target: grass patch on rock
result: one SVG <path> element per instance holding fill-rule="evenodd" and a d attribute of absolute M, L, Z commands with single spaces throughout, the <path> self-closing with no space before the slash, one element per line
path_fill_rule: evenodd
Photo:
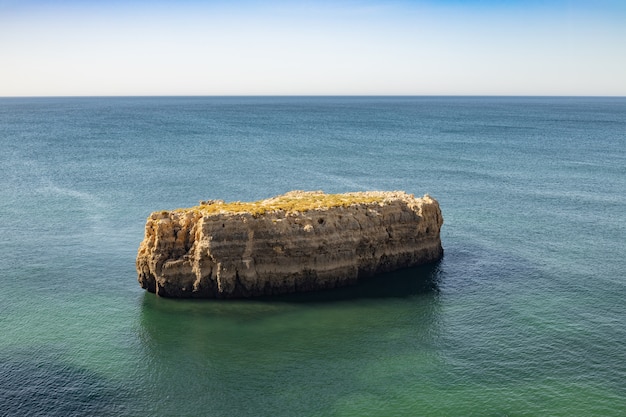
<path fill-rule="evenodd" d="M 320 191 L 307 192 L 303 191 L 292 191 L 282 195 L 268 199 L 251 202 L 225 202 L 221 200 L 212 200 L 204 201 L 199 205 L 191 208 L 174 210 L 179 212 L 192 211 L 198 211 L 204 214 L 233 213 L 249 213 L 255 216 L 263 215 L 267 212 L 277 211 L 292 212 L 305 212 L 310 210 L 343 207 L 347 207 L 358 204 L 371 204 L 375 203 L 382 204 L 387 200 L 401 196 L 407 197 L 406 193 L 390 192 L 359 192 L 339 194 L 326 194 Z"/>

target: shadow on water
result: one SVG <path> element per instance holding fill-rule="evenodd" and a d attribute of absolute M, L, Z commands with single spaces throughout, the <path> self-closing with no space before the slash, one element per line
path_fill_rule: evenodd
<path fill-rule="evenodd" d="M 438 331 L 439 315 L 438 287 L 439 265 L 433 264 L 368 279 L 356 286 L 327 291 L 265 299 L 230 300 L 175 300 L 159 298 L 149 292 L 144 295 L 141 312 L 141 342 L 143 353 L 151 368 L 150 378 L 143 389 L 149 392 L 168 387 L 168 395 L 153 400 L 146 411 L 153 414 L 184 413 L 200 409 L 210 416 L 309 415 L 330 415 L 340 401 L 414 376 L 414 370 L 408 369 L 400 358 L 407 357 L 413 359 L 430 355 Z M 373 372 L 379 377 L 363 379 L 363 371 Z M 381 358 L 389 361 L 390 368 L 381 367 Z"/>
<path fill-rule="evenodd" d="M 1 405 L 0 416 L 84 416 L 88 415 L 99 416 L 114 416 L 125 415 L 128 411 L 129 398 L 123 394 L 122 390 L 110 381 L 87 370 L 67 365 L 53 355 L 45 354 L 32 357 L 22 354 L 10 354 L 9 359 L 0 357 L 0 401 Z"/>

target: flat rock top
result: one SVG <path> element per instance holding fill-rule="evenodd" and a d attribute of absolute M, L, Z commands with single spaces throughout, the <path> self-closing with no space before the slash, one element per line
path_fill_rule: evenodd
<path fill-rule="evenodd" d="M 263 200 L 251 202 L 225 202 L 221 200 L 213 200 L 201 201 L 198 206 L 173 210 L 178 213 L 193 212 L 198 212 L 203 215 L 220 214 L 232 214 L 249 213 L 255 216 L 262 215 L 268 212 L 275 212 L 280 211 L 288 213 L 299 213 L 311 210 L 320 210 L 357 205 L 379 204 L 384 205 L 396 201 L 402 201 L 408 204 L 417 204 L 421 199 L 416 199 L 414 195 L 399 191 L 378 191 L 356 192 L 337 194 L 327 194 L 321 191 L 292 191 L 282 195 Z M 427 194 L 424 199 L 431 199 Z"/>

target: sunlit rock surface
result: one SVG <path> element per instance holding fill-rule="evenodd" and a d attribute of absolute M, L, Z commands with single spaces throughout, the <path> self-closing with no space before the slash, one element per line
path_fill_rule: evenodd
<path fill-rule="evenodd" d="M 144 288 L 161 296 L 173 297 L 218 298 L 248 297 L 324 289 L 353 284 L 360 278 L 398 269 L 436 261 L 444 255 L 439 234 L 443 219 L 438 202 L 426 194 L 422 199 L 402 192 L 367 192 L 340 194 L 294 191 L 277 197 L 250 203 L 226 203 L 220 200 L 202 201 L 200 205 L 192 208 L 152 213 L 147 220 L 144 239 L 140 245 L 136 262 L 139 283 Z"/>

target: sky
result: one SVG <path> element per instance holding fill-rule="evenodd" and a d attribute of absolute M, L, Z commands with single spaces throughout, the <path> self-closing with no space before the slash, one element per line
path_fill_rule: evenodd
<path fill-rule="evenodd" d="M 626 96 L 626 0 L 413 0 L 344 0 L 326 1 L 246 0 L 212 1 L 188 0 L 65 1 L 0 0 L 0 97 L 23 96 L 282 95 L 511 95 Z"/>

